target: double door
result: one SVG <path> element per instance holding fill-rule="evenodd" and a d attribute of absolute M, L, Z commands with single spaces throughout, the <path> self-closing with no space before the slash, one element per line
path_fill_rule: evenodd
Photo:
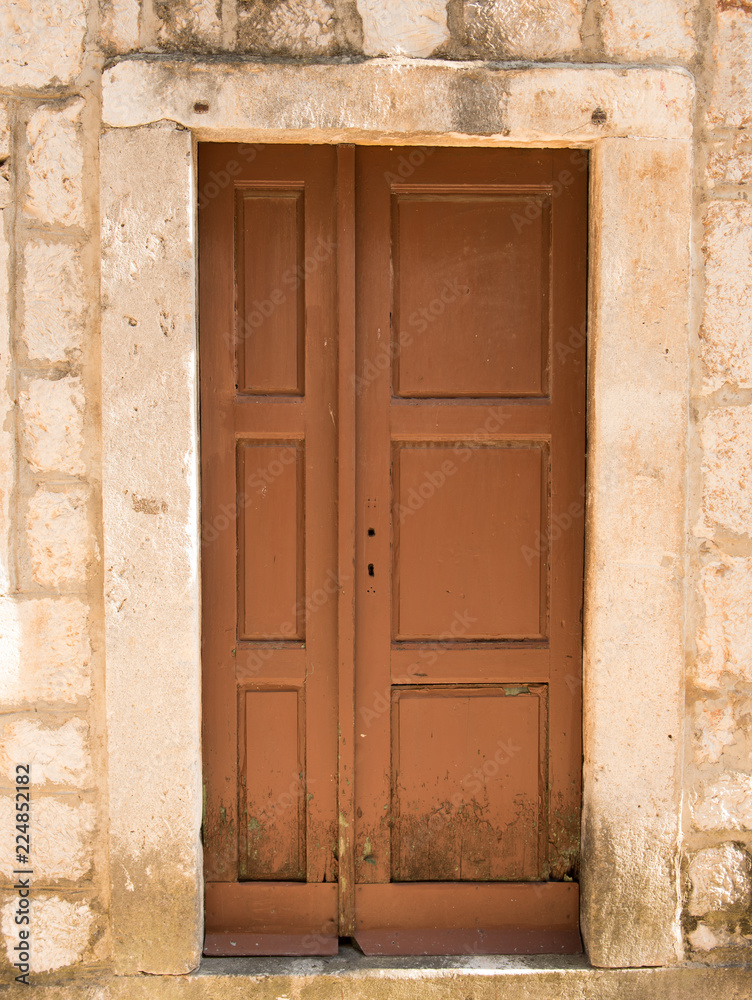
<path fill-rule="evenodd" d="M 574 150 L 544 150 L 217 144 L 200 146 L 199 173 L 205 848 L 207 954 L 330 954 L 349 936 L 367 953 L 567 952 L 579 950 L 577 869 L 580 819 L 582 602 L 585 446 L 586 155 Z"/>

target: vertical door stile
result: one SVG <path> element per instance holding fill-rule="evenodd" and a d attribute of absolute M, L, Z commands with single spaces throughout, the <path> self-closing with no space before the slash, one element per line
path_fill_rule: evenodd
<path fill-rule="evenodd" d="M 354 743 L 355 737 L 354 704 L 355 637 L 354 630 L 355 552 L 356 513 L 355 508 L 355 224 L 354 183 L 355 145 L 342 145 L 338 147 L 337 164 L 338 373 L 338 651 L 339 744 L 338 748 L 339 830 L 339 903 L 340 935 L 351 935 L 354 930 Z"/>

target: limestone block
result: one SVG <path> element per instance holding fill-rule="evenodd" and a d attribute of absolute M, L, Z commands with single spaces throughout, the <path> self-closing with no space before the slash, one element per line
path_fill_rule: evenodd
<path fill-rule="evenodd" d="M 631 61 L 640 61 L 646 58 L 662 58 L 690 60 L 695 52 L 694 19 L 699 5 L 696 0 L 602 0 L 601 27 L 606 52 L 613 57 Z"/>
<path fill-rule="evenodd" d="M 683 573 L 687 407 L 686 402 L 687 337 L 690 270 L 688 228 L 692 212 L 691 160 L 684 142 L 645 143 L 603 139 L 591 164 L 594 224 L 599 235 L 597 253 L 592 262 L 594 315 L 592 433 L 589 443 L 588 547 L 584 665 L 585 760 L 583 770 L 581 918 L 589 959 L 595 965 L 663 965 L 677 962 L 677 900 L 674 864 L 681 838 L 679 804 L 683 748 L 685 663 Z"/>
<path fill-rule="evenodd" d="M 429 142 L 436 133 L 503 134 L 509 142 L 569 144 L 578 139 L 617 137 L 689 140 L 692 136 L 693 81 L 686 70 L 574 66 L 501 70 L 478 64 L 458 74 L 456 67 L 437 60 L 370 59 L 356 64 L 299 64 L 292 74 L 289 65 L 255 62 L 251 72 L 245 63 L 196 63 L 186 60 L 156 61 L 128 59 L 106 68 L 102 77 L 102 115 L 105 125 L 122 128 L 169 120 L 196 131 L 200 139 L 289 141 L 289 130 L 297 130 L 299 141 L 367 141 L 386 134 Z M 195 111 L 198 96 L 207 99 L 208 111 Z M 593 122 L 592 115 L 599 107 L 607 119 Z M 668 187 L 665 174 L 655 177 Z"/>
<path fill-rule="evenodd" d="M 687 910 L 690 915 L 699 916 L 712 912 L 748 908 L 752 902 L 752 860 L 748 852 L 732 842 L 698 851 L 690 860 L 687 871 L 691 887 Z"/>
<path fill-rule="evenodd" d="M 222 26 L 221 21 L 221 0 L 154 0 L 154 13 L 161 23 L 158 32 L 158 41 L 161 47 L 167 49 L 218 49 L 221 45 Z"/>
<path fill-rule="evenodd" d="M 63 472 L 75 476 L 82 475 L 85 469 L 81 454 L 83 446 L 83 421 L 84 397 L 81 380 L 77 377 L 65 377 L 57 380 L 35 379 L 30 381 L 26 391 L 19 396 L 24 422 L 24 433 L 22 443 L 22 452 L 36 472 Z"/>
<path fill-rule="evenodd" d="M 41 222 L 69 226 L 83 226 L 85 222 L 82 188 L 83 154 L 79 123 L 84 104 L 83 99 L 77 99 L 63 107 L 50 104 L 42 105 L 32 116 L 25 130 L 30 147 L 27 157 L 28 190 L 24 206 L 25 213 Z"/>
<path fill-rule="evenodd" d="M 728 831 L 735 830 L 752 831 L 752 778 L 749 774 L 732 770 L 725 773 L 713 781 L 701 783 L 693 790 L 691 797 L 691 808 L 694 826 L 701 831 Z"/>
<path fill-rule="evenodd" d="M 745 388 L 752 387 L 752 352 L 749 345 L 752 340 L 752 204 L 744 201 L 724 201 L 712 202 L 706 211 L 704 245 L 706 285 L 705 306 L 701 331 L 702 355 L 706 367 L 705 392 L 713 391 L 728 383 Z"/>
<path fill-rule="evenodd" d="M 22 336 L 30 359 L 54 362 L 76 362 L 81 355 L 85 317 L 83 277 L 78 250 L 69 244 L 31 240 L 24 251 L 23 316 Z"/>
<path fill-rule="evenodd" d="M 717 948 L 748 948 L 752 942 L 752 935 L 742 933 L 739 927 L 735 927 L 730 930 L 723 927 L 710 926 L 703 922 L 699 922 L 695 930 L 689 933 L 687 939 L 692 949 L 696 951 L 707 952 Z"/>
<path fill-rule="evenodd" d="M 96 551 L 88 522 L 87 501 L 87 490 L 83 488 L 71 488 L 64 492 L 51 491 L 42 488 L 31 498 L 26 518 L 28 543 L 34 581 L 42 586 L 56 588 L 85 583 L 89 563 Z"/>
<path fill-rule="evenodd" d="M 752 127 L 752 12 L 747 4 L 740 3 L 735 7 L 730 4 L 720 4 L 717 16 L 717 31 L 714 47 L 716 69 L 715 78 L 708 114 L 709 124 L 733 127 Z"/>
<path fill-rule="evenodd" d="M 357 7 L 363 24 L 363 48 L 366 55 L 404 55 L 416 57 L 427 57 L 450 38 L 447 23 L 446 0 L 403 0 L 398 5 L 386 0 L 357 0 Z"/>
<path fill-rule="evenodd" d="M 95 916 L 89 902 L 78 898 L 67 900 L 56 894 L 50 895 L 41 893 L 35 896 L 31 910 L 30 935 L 34 945 L 31 951 L 30 965 L 32 973 L 41 973 L 73 965 L 81 961 L 88 949 L 95 923 Z M 13 896 L 1 906 L 0 928 L 4 937 L 6 955 L 10 963 L 14 962 L 14 948 L 19 942 L 19 928 L 14 921 L 18 896 Z"/>
<path fill-rule="evenodd" d="M 752 183 L 752 131 L 742 131 L 732 136 L 714 140 L 710 145 L 708 152 L 707 174 L 710 187 L 720 184 L 746 185 Z"/>
<path fill-rule="evenodd" d="M 737 726 L 733 706 L 730 702 L 704 701 L 695 704 L 693 737 L 695 758 L 700 764 L 719 762 L 725 747 L 731 746 L 735 743 Z"/>
<path fill-rule="evenodd" d="M 702 566 L 699 583 L 699 595 L 703 603 L 704 610 L 697 627 L 697 659 L 695 683 L 706 689 L 719 688 L 724 672 L 732 673 L 735 680 L 752 683 L 752 559 L 743 557 L 725 557 Z"/>
<path fill-rule="evenodd" d="M 10 389 L 10 331 L 9 318 L 10 312 L 9 247 L 5 232 L 6 212 L 0 210 L 0 596 L 9 593 L 11 589 L 11 497 L 15 479 L 14 464 L 15 443 L 13 429 L 13 412 L 14 404 Z"/>
<path fill-rule="evenodd" d="M 117 970 L 181 974 L 197 967 L 201 946 L 201 812 L 199 599 L 196 335 L 194 318 L 193 159 L 190 132 L 165 125 L 150 128 L 106 131 L 101 142 L 102 263 L 103 483 L 105 578 L 106 680 L 110 806 L 111 912 Z M 160 165 L 146 185 L 138 166 L 143 161 Z"/>
<path fill-rule="evenodd" d="M 2 40 L 0 51 L 0 86 L 37 88 L 53 84 L 70 84 L 81 71 L 84 39 L 86 31 L 86 0 L 52 0 L 42 3 L 37 0 L 9 0 L 3 6 L 0 18 L 0 33 Z"/>
<path fill-rule="evenodd" d="M 140 0 L 100 0 L 99 6 L 100 16 L 100 38 L 102 46 L 109 52 L 124 53 L 139 48 L 139 26 Z"/>
<path fill-rule="evenodd" d="M 65 597 L 24 600 L 0 599 L 0 704 L 5 710 L 41 703 L 53 704 L 57 703 L 72 704 L 90 694 L 90 670 L 91 650 L 87 630 L 89 609 L 77 599 Z"/>
<path fill-rule="evenodd" d="M 88 788 L 92 780 L 91 762 L 88 746 L 89 728 L 85 720 L 75 717 L 54 728 L 35 719 L 27 718 L 12 718 L 0 727 L 0 772 L 11 784 L 15 779 L 15 767 L 17 763 L 31 764 L 31 784 L 35 788 L 48 784 L 68 785 L 79 788 Z"/>
<path fill-rule="evenodd" d="M 465 24 L 468 42 L 484 55 L 511 56 L 530 59 L 555 57 L 576 51 L 581 45 L 581 23 L 586 4 L 584 0 L 500 0 L 471 0 L 464 5 Z"/>
<path fill-rule="evenodd" d="M 703 452 L 702 467 L 702 504 L 695 533 L 702 537 L 710 537 L 716 525 L 739 534 L 752 533 L 752 407 L 730 406 L 709 411 L 700 427 Z"/>
<path fill-rule="evenodd" d="M 292 55 L 325 55 L 337 48 L 334 32 L 334 6 L 326 0 L 286 0 L 270 6 L 262 0 L 240 0 L 238 11 L 238 47 L 247 51 L 280 52 Z"/>
<path fill-rule="evenodd" d="M 31 808 L 31 835 L 33 846 L 33 866 L 36 882 L 79 881 L 91 872 L 95 815 L 94 806 L 88 802 L 70 802 L 58 796 L 34 796 Z M 7 794 L 0 799 L 0 874 L 12 882 L 14 868 L 18 867 L 15 860 L 15 799 Z"/>

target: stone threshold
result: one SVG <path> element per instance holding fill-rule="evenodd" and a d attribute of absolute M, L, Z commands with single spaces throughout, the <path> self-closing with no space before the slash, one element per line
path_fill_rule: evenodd
<path fill-rule="evenodd" d="M 712 1000 L 748 1000 L 752 995 L 752 967 L 707 967 L 695 964 L 679 967 L 603 969 L 592 967 L 584 956 L 529 956 L 365 957 L 354 947 L 342 946 L 337 956 L 322 958 L 204 958 L 198 970 L 183 976 L 142 975 L 121 977 L 94 975 L 78 981 L 36 986 L 36 1000 L 232 1000 L 441 1000 L 659 1000 Z"/>

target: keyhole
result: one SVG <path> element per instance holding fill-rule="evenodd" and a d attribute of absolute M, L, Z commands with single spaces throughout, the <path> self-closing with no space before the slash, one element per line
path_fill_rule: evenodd
<path fill-rule="evenodd" d="M 368 567 L 368 573 L 369 577 L 374 577 L 375 573 L 374 572 L 374 564 L 369 562 Z"/>
<path fill-rule="evenodd" d="M 374 537 L 376 532 L 374 528 L 369 528 L 368 531 L 368 536 L 370 537 Z"/>

